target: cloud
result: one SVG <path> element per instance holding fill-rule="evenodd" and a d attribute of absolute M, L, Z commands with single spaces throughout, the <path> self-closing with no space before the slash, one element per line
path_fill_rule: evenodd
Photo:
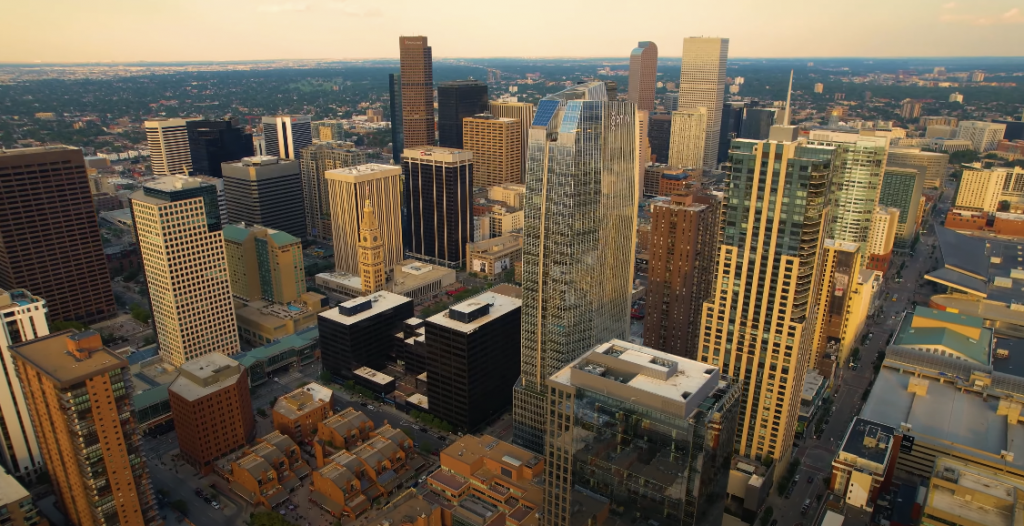
<path fill-rule="evenodd" d="M 955 7 L 957 3 L 953 2 L 948 2 L 941 7 L 945 9 L 950 9 Z"/>
<path fill-rule="evenodd" d="M 371 5 L 364 5 L 363 2 L 354 0 L 337 0 L 325 5 L 332 10 L 339 11 L 346 15 L 354 17 L 379 17 L 383 16 L 382 10 L 378 7 Z"/>
<path fill-rule="evenodd" d="M 276 4 L 268 4 L 257 7 L 257 12 L 272 13 L 290 12 L 301 11 L 305 11 L 307 7 L 306 3 L 289 2 Z"/>
<path fill-rule="evenodd" d="M 1020 15 L 1020 8 L 1012 8 L 1000 17 L 1004 19 L 1009 19 L 1018 18 Z"/>
<path fill-rule="evenodd" d="M 1024 24 L 1024 15 L 1019 8 L 1013 8 L 1008 11 L 999 15 L 994 15 L 982 16 L 963 14 L 944 14 L 939 17 L 939 21 L 950 23 L 954 22 L 976 26 L 1007 25 L 1016 24 Z"/>

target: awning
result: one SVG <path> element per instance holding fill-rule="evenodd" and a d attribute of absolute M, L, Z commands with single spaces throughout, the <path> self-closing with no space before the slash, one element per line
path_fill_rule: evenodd
<path fill-rule="evenodd" d="M 266 499 L 271 506 L 273 508 L 278 506 L 289 498 L 289 493 L 282 489 L 272 494 L 267 496 Z"/>
<path fill-rule="evenodd" d="M 321 507 L 329 512 L 332 516 L 339 517 L 344 513 L 344 506 L 332 500 L 322 493 L 314 490 L 310 494 L 310 500 L 316 503 Z"/>
<path fill-rule="evenodd" d="M 257 494 L 249 490 L 244 486 L 236 481 L 232 481 L 229 486 L 232 490 L 238 494 L 248 502 L 252 504 L 256 503 L 257 498 Z"/>
<path fill-rule="evenodd" d="M 311 469 L 309 465 L 305 463 L 301 463 L 291 469 L 293 473 L 300 478 L 303 478 L 311 473 Z"/>

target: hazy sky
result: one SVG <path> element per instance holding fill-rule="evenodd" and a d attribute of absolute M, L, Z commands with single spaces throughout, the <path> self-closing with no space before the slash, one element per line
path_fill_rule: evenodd
<path fill-rule="evenodd" d="M 0 62 L 162 61 L 315 58 L 349 59 L 398 57 L 398 35 L 427 35 L 436 57 L 551 56 L 555 57 L 626 56 L 640 39 L 657 42 L 660 56 L 680 56 L 683 37 L 700 35 L 730 37 L 732 57 L 923 56 L 1024 56 L 1024 0 L 375 0 L 1 0 L 4 26 L 0 34 Z"/>

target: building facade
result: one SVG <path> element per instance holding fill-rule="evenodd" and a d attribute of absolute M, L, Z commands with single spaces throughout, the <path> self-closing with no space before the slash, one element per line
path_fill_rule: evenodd
<path fill-rule="evenodd" d="M 207 120 L 186 120 L 186 128 L 192 168 L 192 175 L 201 175 L 215 177 L 222 177 L 221 165 L 226 162 L 230 162 L 253 156 L 254 152 L 252 135 L 239 126 L 239 119 Z"/>
<path fill-rule="evenodd" d="M 305 217 L 298 212 L 304 210 L 303 184 L 298 161 L 274 157 L 249 157 L 236 162 L 224 164 L 222 169 L 228 214 L 232 221 L 262 226 L 287 233 L 299 239 L 306 235 Z"/>
<path fill-rule="evenodd" d="M 982 153 L 995 150 L 999 142 L 1003 139 L 1006 129 L 1006 125 L 1001 123 L 976 121 L 961 121 L 958 126 L 957 133 L 957 139 L 969 141 L 976 152 Z"/>
<path fill-rule="evenodd" d="M 354 274 L 359 272 L 357 247 L 361 225 L 363 221 L 365 204 L 369 202 L 372 206 L 383 243 L 384 268 L 388 270 L 404 260 L 402 220 L 402 169 L 396 166 L 380 164 L 366 164 L 328 171 L 325 175 L 329 200 L 332 210 L 330 215 L 334 242 L 336 271 Z"/>
<path fill-rule="evenodd" d="M 989 212 L 1006 211 L 1015 206 L 1024 205 L 1024 168 L 1018 167 L 1010 168 L 983 168 L 978 164 L 964 165 L 955 201 L 955 208 L 959 210 Z M 1003 201 L 1011 205 L 1004 210 L 1000 208 Z"/>
<path fill-rule="evenodd" d="M 391 144 L 393 164 L 399 165 L 401 161 L 401 154 L 404 150 L 403 113 L 401 75 L 393 73 L 389 75 L 389 108 L 391 127 L 392 144 Z"/>
<path fill-rule="evenodd" d="M 881 206 L 876 206 L 872 218 L 871 228 L 867 243 L 867 259 L 864 268 L 880 271 L 884 273 L 888 270 L 891 261 L 896 232 L 900 213 L 898 209 Z"/>
<path fill-rule="evenodd" d="M 533 120 L 535 110 L 534 105 L 526 102 L 508 101 L 488 101 L 488 112 L 496 117 L 516 119 L 519 123 L 521 130 L 521 174 L 525 178 L 529 135 L 529 130 Z"/>
<path fill-rule="evenodd" d="M 318 323 L 320 334 L 321 357 L 324 369 L 336 378 L 346 381 L 355 379 L 353 371 L 366 367 L 382 371 L 394 346 L 394 336 L 401 328 L 403 321 L 413 317 L 413 301 L 408 298 L 382 290 L 370 296 L 356 298 L 340 304 L 337 308 L 320 313 Z"/>
<path fill-rule="evenodd" d="M 324 141 L 312 145 L 300 151 L 299 155 L 305 211 L 306 234 L 309 238 L 324 241 L 332 240 L 331 210 L 328 185 L 324 175 L 327 171 L 366 164 L 368 160 L 368 152 L 353 149 L 352 143 L 336 141 Z"/>
<path fill-rule="evenodd" d="M 276 303 L 290 303 L 297 300 L 306 292 L 305 273 L 301 241 L 297 238 L 286 233 L 253 225 L 225 225 L 223 229 L 224 247 L 232 295 L 247 301 L 261 299 Z"/>
<path fill-rule="evenodd" d="M 896 148 L 890 147 L 887 157 L 887 164 L 906 165 L 919 165 L 924 168 L 925 176 L 925 188 L 942 188 L 942 182 L 945 177 L 945 173 L 949 158 L 949 153 L 925 152 L 917 148 Z"/>
<path fill-rule="evenodd" d="M 906 251 L 910 249 L 913 240 L 917 233 L 919 222 L 919 210 L 921 206 L 921 196 L 924 180 L 924 173 L 919 166 L 888 164 L 885 170 L 878 200 L 879 205 L 898 209 L 900 211 L 894 239 L 894 249 L 901 251 Z"/>
<path fill-rule="evenodd" d="M 473 184 L 479 187 L 487 187 L 504 184 L 519 184 L 522 180 L 522 126 L 516 119 L 492 116 L 488 114 L 480 114 L 463 119 L 463 139 L 464 149 L 472 152 L 474 169 Z"/>
<path fill-rule="evenodd" d="M 472 190 L 474 183 L 474 165 L 472 152 L 450 148 L 434 147 L 424 147 L 420 149 L 406 149 L 402 161 L 405 195 L 411 226 L 410 252 L 428 261 L 440 264 L 459 265 L 465 260 L 465 244 L 472 241 Z"/>
<path fill-rule="evenodd" d="M 359 255 L 359 271 L 363 294 L 368 295 L 383 290 L 386 284 L 383 254 L 383 244 L 379 228 L 371 202 L 367 200 L 363 212 L 364 219 L 361 225 L 357 248 Z"/>
<path fill-rule="evenodd" d="M 426 36 L 400 36 L 400 73 L 402 110 L 403 148 L 415 148 L 434 145 L 436 139 L 434 117 L 432 57 L 432 51 Z"/>
<path fill-rule="evenodd" d="M 187 127 L 188 119 L 156 119 L 144 121 L 144 126 L 147 142 L 147 146 L 150 152 L 150 163 L 153 174 L 158 176 L 177 175 L 190 175 L 192 171 L 192 164 Z"/>
<path fill-rule="evenodd" d="M 272 418 L 275 430 L 299 443 L 309 440 L 316 436 L 318 425 L 332 415 L 331 400 L 334 391 L 315 382 L 280 397 L 274 404 Z"/>
<path fill-rule="evenodd" d="M 14 477 L 7 473 L 0 473 L 0 508 L 3 514 L 3 518 L 6 526 L 49 526 L 50 522 L 40 512 L 33 501 L 32 495 Z"/>
<path fill-rule="evenodd" d="M 672 112 L 671 135 L 668 166 L 676 168 L 697 168 L 702 167 L 705 159 L 704 152 L 707 127 L 708 113 L 705 108 L 688 109 Z"/>
<path fill-rule="evenodd" d="M 479 81 L 471 80 L 461 80 L 440 83 L 437 89 L 438 111 L 437 126 L 439 147 L 463 149 L 463 119 L 486 112 L 488 108 L 488 101 L 487 84 Z"/>
<path fill-rule="evenodd" d="M 667 164 L 669 161 L 672 127 L 672 114 L 668 113 L 654 113 L 649 116 L 648 123 L 648 143 L 650 148 L 651 158 L 651 162 L 662 164 Z"/>
<path fill-rule="evenodd" d="M 277 115 L 262 117 L 263 137 L 265 145 L 265 150 L 261 156 L 271 156 L 294 161 L 298 159 L 299 152 L 313 143 L 311 117 L 306 115 Z"/>
<path fill-rule="evenodd" d="M 0 290 L 0 320 L 4 326 L 0 336 L 0 352 L 2 359 L 0 375 L 5 381 L 0 389 L 0 414 L 5 432 L 0 435 L 0 453 L 6 472 L 23 481 L 33 481 L 44 469 L 43 460 L 34 425 L 30 418 L 25 394 L 18 377 L 10 350 L 11 346 L 48 335 L 47 304 L 45 300 L 21 289 Z"/>
<path fill-rule="evenodd" d="M 638 110 L 645 111 L 655 111 L 655 91 L 657 79 L 657 69 L 658 49 L 656 43 L 647 41 L 638 43 L 637 47 L 633 49 L 630 55 L 629 71 L 628 100 L 634 103 Z"/>
<path fill-rule="evenodd" d="M 684 40 L 683 55 L 679 87 L 679 95 L 678 110 L 691 110 L 703 107 L 707 112 L 703 153 L 704 157 L 703 168 L 715 168 L 717 163 L 718 147 L 721 123 L 721 115 L 717 110 L 722 107 L 724 97 L 729 39 L 721 38 L 688 37 Z"/>

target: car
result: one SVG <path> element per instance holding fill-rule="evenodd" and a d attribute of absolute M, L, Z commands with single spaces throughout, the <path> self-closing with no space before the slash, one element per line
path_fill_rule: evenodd
<path fill-rule="evenodd" d="M 815 477 L 812 475 L 808 477 L 807 482 L 809 483 L 813 483 Z"/>
<path fill-rule="evenodd" d="M 414 448 L 417 448 L 418 449 L 420 445 L 418 442 L 414 442 Z"/>
<path fill-rule="evenodd" d="M 196 488 L 194 492 L 194 493 L 197 497 L 201 498 L 205 497 L 205 495 L 202 489 L 198 488 Z"/>
<path fill-rule="evenodd" d="M 359 402 L 359 405 L 363 407 L 367 407 L 369 405 L 365 402 Z"/>
<path fill-rule="evenodd" d="M 802 515 L 806 514 L 811 504 L 811 500 L 810 499 L 806 499 L 803 504 L 801 508 L 801 515 Z"/>
<path fill-rule="evenodd" d="M 829 425 L 830 421 L 829 417 L 828 419 L 827 417 L 824 422 L 824 425 L 827 426 Z"/>
<path fill-rule="evenodd" d="M 208 504 L 210 504 L 214 501 L 207 496 L 202 497 L 202 499 Z"/>
<path fill-rule="evenodd" d="M 365 407 L 370 410 L 375 410 L 375 407 L 373 405 L 369 405 L 369 404 Z"/>
<path fill-rule="evenodd" d="M 218 510 L 221 509 L 221 505 L 216 501 L 213 501 L 210 503 L 213 508 Z"/>
<path fill-rule="evenodd" d="M 419 477 L 419 482 L 422 483 L 426 480 L 427 476 L 426 475 Z"/>
<path fill-rule="evenodd" d="M 420 426 L 415 426 L 414 429 L 421 432 L 425 432 L 426 430 L 424 427 Z"/>
<path fill-rule="evenodd" d="M 343 411 L 343 408 L 340 406 L 335 406 L 334 408 L 335 412 L 339 412 Z"/>

